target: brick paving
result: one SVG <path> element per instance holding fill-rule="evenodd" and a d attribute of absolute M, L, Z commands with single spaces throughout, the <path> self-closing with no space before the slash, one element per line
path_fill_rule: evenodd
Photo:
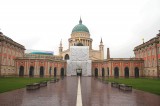
<path fill-rule="evenodd" d="M 65 77 L 64 79 L 59 81 L 60 82 L 48 84 L 48 86 L 47 87 L 43 87 L 37 90 L 31 91 L 26 91 L 26 89 L 25 88 L 8 92 L 0 94 L 0 106 L 76 106 L 77 93 L 77 89 L 78 85 L 77 86 L 78 81 L 78 77 Z M 98 81 L 91 77 L 81 77 L 82 102 L 83 106 L 160 106 L 160 96 L 153 94 L 137 90 L 133 90 L 132 92 L 125 92 L 121 91 L 116 88 L 111 88 L 110 84 L 102 84 L 104 83 Z"/>

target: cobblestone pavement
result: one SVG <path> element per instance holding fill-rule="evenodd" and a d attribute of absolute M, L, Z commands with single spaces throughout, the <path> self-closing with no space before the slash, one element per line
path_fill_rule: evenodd
<path fill-rule="evenodd" d="M 116 88 L 111 88 L 110 84 L 104 84 L 101 82 L 90 77 L 83 77 L 81 78 L 82 94 L 82 100 L 83 106 L 160 106 L 160 96 L 145 92 L 137 90 L 132 90 L 132 92 L 125 92 L 120 90 Z"/>
<path fill-rule="evenodd" d="M 60 82 L 54 83 L 49 83 L 47 87 L 43 87 L 37 90 L 30 91 L 26 91 L 25 87 L 24 89 L 15 90 L 13 91 L 0 94 L 0 106 L 74 106 L 76 105 L 77 91 L 77 86 L 78 78 L 76 77 L 65 77 L 64 79 L 59 81 Z"/>
<path fill-rule="evenodd" d="M 47 87 L 43 87 L 37 90 L 31 91 L 26 91 L 26 89 L 25 88 L 8 92 L 0 94 L 0 106 L 76 106 L 77 92 L 77 87 L 78 77 L 65 77 L 64 79 L 59 81 L 60 82 L 48 84 L 48 86 Z M 98 81 L 91 77 L 81 77 L 82 102 L 83 106 L 160 106 L 160 96 L 145 92 L 137 90 L 133 90 L 132 92 L 125 92 L 121 91 L 116 88 L 111 88 L 110 84 L 102 84 L 104 83 Z"/>

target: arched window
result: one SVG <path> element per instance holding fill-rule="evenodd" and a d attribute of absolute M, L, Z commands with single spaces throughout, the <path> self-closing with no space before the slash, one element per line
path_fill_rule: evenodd
<path fill-rule="evenodd" d="M 65 56 L 65 60 L 69 60 L 69 55 L 67 53 Z"/>

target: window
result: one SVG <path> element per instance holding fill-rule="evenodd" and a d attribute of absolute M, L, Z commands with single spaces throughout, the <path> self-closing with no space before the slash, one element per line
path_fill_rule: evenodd
<path fill-rule="evenodd" d="M 150 50 L 148 50 L 148 56 L 150 56 Z"/>
<path fill-rule="evenodd" d="M 152 55 L 154 55 L 154 49 L 152 49 Z"/>

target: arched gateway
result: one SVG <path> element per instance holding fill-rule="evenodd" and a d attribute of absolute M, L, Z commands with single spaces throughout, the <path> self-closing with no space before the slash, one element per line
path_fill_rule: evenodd
<path fill-rule="evenodd" d="M 24 76 L 24 66 L 20 66 L 19 72 L 19 76 Z"/>
<path fill-rule="evenodd" d="M 30 66 L 29 75 L 31 77 L 35 76 L 34 75 L 34 67 L 32 66 Z"/>
<path fill-rule="evenodd" d="M 120 68 L 116 67 L 114 69 L 114 77 L 117 78 L 119 77 L 119 69 Z"/>

